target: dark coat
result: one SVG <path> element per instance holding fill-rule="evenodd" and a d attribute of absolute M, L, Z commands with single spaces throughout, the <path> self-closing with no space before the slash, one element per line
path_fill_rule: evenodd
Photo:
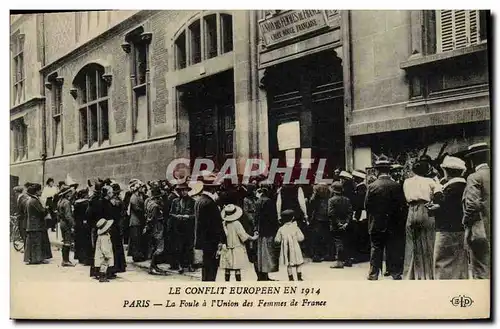
<path fill-rule="evenodd" d="M 34 196 L 29 196 L 26 205 L 27 220 L 26 231 L 29 232 L 34 232 L 43 231 L 47 230 L 44 218 L 46 215 L 46 210 L 43 206 L 38 197 Z"/>
<path fill-rule="evenodd" d="M 324 185 L 318 185 L 314 187 L 314 191 L 309 204 L 309 208 L 311 212 L 311 218 L 313 222 L 329 222 L 328 210 L 329 196 L 329 191 L 328 186 Z"/>
<path fill-rule="evenodd" d="M 279 229 L 279 223 L 277 217 L 277 211 L 276 204 L 273 200 L 266 196 L 262 196 L 257 202 L 256 204 L 255 221 L 256 225 L 255 230 L 259 233 L 259 237 L 274 237 Z"/>
<path fill-rule="evenodd" d="M 137 226 L 142 227 L 145 223 L 145 217 L 144 200 L 142 196 L 137 193 L 132 194 L 132 195 L 130 199 L 130 226 Z"/>
<path fill-rule="evenodd" d="M 351 221 L 352 215 L 352 208 L 350 200 L 347 197 L 339 195 L 333 195 L 328 201 L 328 217 L 330 218 L 330 222 L 332 230 L 338 230 L 340 225 L 347 224 Z"/>
<path fill-rule="evenodd" d="M 74 206 L 75 232 L 75 259 L 77 259 L 81 262 L 89 265 L 93 263 L 92 245 L 91 234 L 91 230 L 87 220 L 86 214 L 89 203 L 89 200 L 85 199 L 79 199 L 75 201 Z"/>
<path fill-rule="evenodd" d="M 440 205 L 440 208 L 434 212 L 435 218 L 435 223 L 436 231 L 441 232 L 460 232 L 465 230 L 462 224 L 463 213 L 462 202 L 463 191 L 465 190 L 466 182 L 464 178 L 456 178 L 443 185 L 443 193 L 438 195 L 432 202 Z"/>
<path fill-rule="evenodd" d="M 225 234 L 223 228 L 222 220 L 219 209 L 215 201 L 212 200 L 209 196 L 202 194 L 195 203 L 195 216 L 197 224 L 196 235 L 196 249 L 200 249 L 209 252 L 215 252 L 218 248 L 219 243 L 223 243 L 225 240 Z"/>
<path fill-rule="evenodd" d="M 394 181 L 388 176 L 380 176 L 380 177 L 368 186 L 365 201 L 365 206 L 368 216 L 368 229 L 370 233 L 392 231 L 397 230 L 404 226 L 403 209 L 406 201 L 404 195 L 403 190 L 401 185 Z"/>
<path fill-rule="evenodd" d="M 64 228 L 65 229 L 69 229 L 74 228 L 75 224 L 75 222 L 71 203 L 68 199 L 64 198 L 61 198 L 58 203 L 57 207 L 57 211 L 59 222 Z"/>
<path fill-rule="evenodd" d="M 361 216 L 362 211 L 366 208 L 364 208 L 365 196 L 366 198 L 367 187 L 365 183 L 364 182 L 358 185 L 357 185 L 354 191 L 354 195 L 352 200 L 352 204 L 354 213 L 354 219 L 359 220 Z"/>

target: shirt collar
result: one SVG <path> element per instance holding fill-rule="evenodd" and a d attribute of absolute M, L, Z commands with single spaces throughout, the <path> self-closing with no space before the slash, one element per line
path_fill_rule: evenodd
<path fill-rule="evenodd" d="M 207 191 L 203 191 L 202 194 L 204 194 L 211 198 L 214 202 L 216 199 L 216 195 Z"/>
<path fill-rule="evenodd" d="M 487 163 L 483 163 L 475 167 L 475 171 L 479 171 L 477 170 L 484 168 L 488 168 L 488 164 Z"/>
<path fill-rule="evenodd" d="M 382 174 L 378 176 L 379 179 L 384 178 L 392 179 L 390 178 L 392 177 L 388 174 Z"/>
<path fill-rule="evenodd" d="M 448 182 L 443 185 L 443 189 L 444 189 L 450 185 L 454 183 L 466 183 L 466 180 L 462 177 L 455 177 L 451 179 Z"/>

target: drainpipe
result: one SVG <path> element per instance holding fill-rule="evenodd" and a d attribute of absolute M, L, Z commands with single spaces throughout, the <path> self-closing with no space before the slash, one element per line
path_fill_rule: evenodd
<path fill-rule="evenodd" d="M 46 115 L 47 112 L 46 107 L 46 102 L 44 101 L 41 108 L 42 112 L 42 153 L 41 157 L 42 161 L 42 180 L 41 184 L 44 185 L 45 179 L 45 169 L 47 154 L 47 135 L 46 128 L 47 130 Z M 44 22 L 45 14 L 41 13 L 41 24 L 40 28 L 42 32 L 41 49 L 41 66 L 44 67 L 46 63 L 45 56 L 45 48 L 46 50 L 45 41 L 45 26 Z M 40 74 L 40 86 L 41 96 L 45 98 L 45 89 L 44 78 L 43 74 Z"/>
<path fill-rule="evenodd" d="M 255 155 L 259 153 L 260 150 L 259 145 L 258 130 L 259 132 L 259 121 L 258 90 L 258 83 L 257 60 L 257 51 L 258 39 L 256 19 L 257 11 L 255 10 L 250 10 L 250 79 L 251 101 L 251 116 L 252 130 L 250 148 L 251 152 Z"/>

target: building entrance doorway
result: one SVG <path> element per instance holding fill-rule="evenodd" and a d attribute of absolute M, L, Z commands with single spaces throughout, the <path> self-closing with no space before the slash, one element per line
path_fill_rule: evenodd
<path fill-rule="evenodd" d="M 281 167 L 286 165 L 286 158 L 295 157 L 294 167 L 301 167 L 300 158 L 309 158 L 315 161 L 312 168 L 316 166 L 320 158 L 326 158 L 326 171 L 330 173 L 337 167 L 345 167 L 345 136 L 343 99 L 344 93 L 343 78 L 341 60 L 336 54 L 334 50 L 329 50 L 267 68 L 262 82 L 267 93 L 269 122 L 269 152 L 271 158 L 279 158 Z M 300 144 L 287 151 L 281 148 L 283 136 L 279 132 L 283 125 L 294 121 L 300 128 Z M 290 134 L 286 138 L 294 138 L 294 135 Z"/>
<path fill-rule="evenodd" d="M 226 159 L 233 157 L 234 150 L 233 139 L 235 123 L 234 106 L 234 84 L 233 71 L 231 70 L 179 87 L 183 94 L 181 101 L 183 102 L 183 107 L 188 110 L 189 122 L 189 136 L 190 156 L 192 165 L 195 159 L 200 158 L 210 159 L 215 162 L 216 169 L 220 169 Z"/>

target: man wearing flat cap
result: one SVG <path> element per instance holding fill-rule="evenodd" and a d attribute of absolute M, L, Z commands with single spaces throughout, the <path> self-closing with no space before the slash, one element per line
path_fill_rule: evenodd
<path fill-rule="evenodd" d="M 490 197 L 491 193 L 489 158 L 490 154 L 489 148 L 486 143 L 479 143 L 469 147 L 466 159 L 470 161 L 476 172 L 469 175 L 463 196 L 463 223 L 465 227 L 465 232 L 466 240 L 471 252 L 471 256 L 472 274 L 474 279 L 490 279 L 490 244 L 491 234 L 490 230 L 491 210 L 491 201 Z"/>

